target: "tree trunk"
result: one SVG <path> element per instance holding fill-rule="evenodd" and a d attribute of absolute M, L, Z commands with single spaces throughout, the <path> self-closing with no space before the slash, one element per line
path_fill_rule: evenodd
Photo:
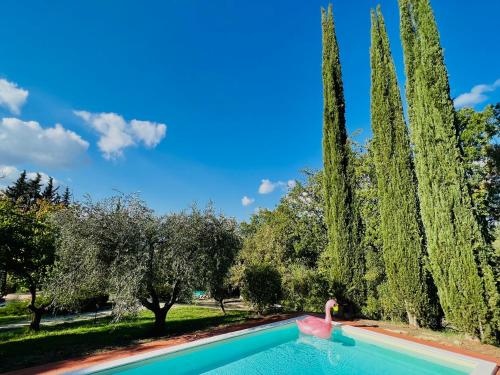
<path fill-rule="evenodd" d="M 410 326 L 414 328 L 420 328 L 420 326 L 417 319 L 416 315 L 412 313 L 408 310 L 407 311 L 407 315 L 408 321 Z"/>
<path fill-rule="evenodd" d="M 31 298 L 31 302 L 28 308 L 31 312 L 32 313 L 32 317 L 30 325 L 30 329 L 36 331 L 40 330 L 40 323 L 42 316 L 46 309 L 45 305 L 39 306 L 41 307 L 36 307 L 35 302 L 36 304 L 36 288 L 37 287 L 34 286 L 30 287 Z"/>
<path fill-rule="evenodd" d="M 4 269 L 0 269 L 0 298 L 7 294 L 6 288 L 7 280 L 7 271 Z"/>
<path fill-rule="evenodd" d="M 43 311 L 43 309 L 39 308 L 33 308 L 35 307 L 29 309 L 32 311 L 32 316 L 30 324 L 30 329 L 36 331 L 38 331 L 40 328 L 40 322 L 42 317 Z"/>
<path fill-rule="evenodd" d="M 161 334 L 165 332 L 165 322 L 168 311 L 169 310 L 164 308 L 160 308 L 152 312 L 155 314 L 154 328 L 154 332 L 157 334 Z"/>
<path fill-rule="evenodd" d="M 222 311 L 225 316 L 226 314 L 226 313 L 224 305 L 223 299 L 222 299 L 218 301 Z"/>
<path fill-rule="evenodd" d="M 409 304 L 406 300 L 404 304 L 408 321 L 410 327 L 416 328 L 420 328 L 420 325 L 418 321 L 417 316 L 415 313 L 411 312 L 411 309 L 409 308 Z"/>

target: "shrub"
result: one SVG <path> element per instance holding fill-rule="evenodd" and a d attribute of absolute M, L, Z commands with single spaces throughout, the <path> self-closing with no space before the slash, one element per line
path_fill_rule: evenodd
<path fill-rule="evenodd" d="M 277 303 L 279 303 L 282 295 L 281 280 L 281 276 L 277 270 L 270 265 L 262 264 L 258 265 L 250 265 L 246 267 L 243 274 L 242 287 L 242 294 L 245 299 L 255 306 L 259 314 L 263 314 L 264 310 Z"/>
<path fill-rule="evenodd" d="M 283 295 L 284 293 L 283 305 L 288 309 L 298 311 L 303 311 L 307 303 L 308 296 L 310 292 L 312 281 L 313 271 L 302 265 L 292 265 L 283 276 Z"/>
<path fill-rule="evenodd" d="M 9 301 L 5 306 L 0 308 L 0 316 L 25 316 L 29 314 L 30 313 L 28 309 L 28 307 L 29 301 L 25 300 L 12 300 L 14 301 Z"/>
<path fill-rule="evenodd" d="M 18 280 L 11 275 L 7 273 L 6 281 L 5 286 L 5 294 L 16 293 L 16 292 L 21 290 L 21 286 Z"/>
<path fill-rule="evenodd" d="M 309 311 L 320 312 L 324 311 L 324 307 L 325 301 L 329 299 L 329 295 L 325 280 L 321 276 L 315 269 L 309 268 L 301 264 L 292 264 L 283 275 L 283 305 L 288 309 L 298 311 Z"/>

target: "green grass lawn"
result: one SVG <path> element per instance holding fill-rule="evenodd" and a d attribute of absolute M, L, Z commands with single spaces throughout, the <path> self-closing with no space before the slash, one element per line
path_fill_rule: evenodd
<path fill-rule="evenodd" d="M 25 301 L 14 301 L 9 303 L 5 306 L 0 308 L 0 326 L 6 324 L 17 323 L 29 320 L 29 311 L 27 307 L 29 302 Z"/>
<path fill-rule="evenodd" d="M 29 320 L 29 316 L 27 315 L 23 316 L 13 315 L 2 315 L 4 316 L 0 316 L 0 326 L 8 324 L 16 323 L 25 322 Z"/>
<path fill-rule="evenodd" d="M 112 323 L 110 318 L 97 319 L 96 323 L 90 321 L 67 323 L 44 327 L 42 318 L 42 329 L 38 332 L 30 332 L 27 328 L 23 328 L 0 331 L 0 372 L 8 371 L 79 356 L 83 356 L 105 350 L 131 345 L 144 340 L 151 340 L 159 337 L 152 334 L 153 316 L 149 311 L 142 311 L 138 317 L 117 323 Z M 166 331 L 163 337 L 168 337 L 211 327 L 245 321 L 249 316 L 247 312 L 239 311 L 230 311 L 224 316 L 220 310 L 191 306 L 176 306 L 168 313 Z"/>

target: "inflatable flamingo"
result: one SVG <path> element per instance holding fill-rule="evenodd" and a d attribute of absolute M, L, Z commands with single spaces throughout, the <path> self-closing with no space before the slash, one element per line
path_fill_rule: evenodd
<path fill-rule="evenodd" d="M 327 339 L 331 337 L 332 324 L 331 309 L 338 306 L 338 305 L 335 299 L 328 300 L 325 306 L 325 319 L 309 316 L 302 320 L 297 320 L 296 322 L 299 329 L 302 333 L 315 336 L 320 338 Z"/>

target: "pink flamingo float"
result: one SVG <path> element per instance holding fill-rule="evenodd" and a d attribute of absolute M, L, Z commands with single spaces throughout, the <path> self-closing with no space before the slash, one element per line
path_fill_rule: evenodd
<path fill-rule="evenodd" d="M 332 300 L 328 300 L 325 306 L 325 318 L 323 319 L 311 316 L 309 316 L 304 319 L 296 321 L 297 325 L 299 329 L 302 333 L 315 336 L 321 338 L 326 339 L 330 338 L 332 329 L 332 321 L 331 310 L 333 307 L 335 311 L 338 311 L 338 302 L 334 299 L 330 299 Z"/>

